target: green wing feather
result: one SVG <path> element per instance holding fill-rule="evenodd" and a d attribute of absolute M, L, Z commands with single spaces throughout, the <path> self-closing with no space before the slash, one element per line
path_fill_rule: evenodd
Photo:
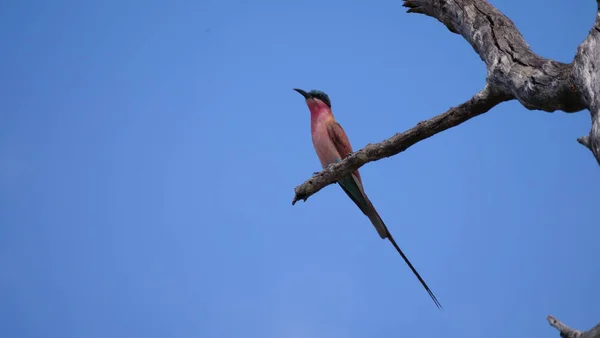
<path fill-rule="evenodd" d="M 355 175 L 345 177 L 339 180 L 338 183 L 344 191 L 365 215 L 370 219 L 381 238 L 384 239 L 389 236 L 389 232 L 385 225 L 381 220 L 379 216 L 363 190 L 361 182 L 357 179 Z"/>

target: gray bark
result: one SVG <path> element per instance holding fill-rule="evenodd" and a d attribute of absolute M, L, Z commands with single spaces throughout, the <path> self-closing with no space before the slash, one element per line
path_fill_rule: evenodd
<path fill-rule="evenodd" d="M 573 64 L 573 76 L 575 86 L 580 95 L 582 101 L 591 114 L 592 126 L 589 135 L 578 139 L 579 142 L 591 150 L 600 165 L 600 1 L 597 1 L 599 8 L 596 15 L 595 23 L 588 36 L 578 48 Z"/>
<path fill-rule="evenodd" d="M 591 129 L 588 135 L 580 137 L 577 141 L 589 149 L 600 166 L 600 0 L 596 0 L 599 7 L 594 25 L 586 39 L 579 46 L 573 63 L 567 64 L 541 57 L 532 51 L 512 21 L 485 0 L 404 0 L 404 6 L 408 8 L 408 13 L 419 13 L 435 18 L 446 26 L 451 32 L 462 35 L 486 64 L 486 87 L 468 101 L 429 120 L 420 122 L 414 127 L 376 144 L 370 144 L 350 155 L 342 161 L 326 168 L 295 188 L 294 204 L 299 200 L 304 200 L 328 185 L 351 173 L 367 163 L 398 154 L 413 145 L 442 131 L 456 126 L 473 117 L 483 114 L 501 102 L 516 99 L 527 109 L 551 112 L 559 110 L 569 113 L 579 112 L 587 108 L 592 118 Z"/>
<path fill-rule="evenodd" d="M 596 325 L 596 326 L 589 330 L 584 332 L 570 328 L 560 321 L 552 316 L 548 316 L 547 319 L 551 326 L 555 327 L 556 329 L 560 331 L 560 336 L 564 338 L 600 338 L 600 324 Z"/>

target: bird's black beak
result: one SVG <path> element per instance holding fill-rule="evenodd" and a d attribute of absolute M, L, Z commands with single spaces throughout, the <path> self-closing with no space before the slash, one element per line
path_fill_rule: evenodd
<path fill-rule="evenodd" d="M 307 99 L 311 98 L 310 94 L 305 91 L 301 89 L 294 88 L 293 90 L 298 92 L 299 93 L 306 99 Z"/>

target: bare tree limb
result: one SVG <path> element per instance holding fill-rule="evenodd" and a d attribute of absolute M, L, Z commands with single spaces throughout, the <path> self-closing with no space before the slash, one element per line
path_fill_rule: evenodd
<path fill-rule="evenodd" d="M 487 72 L 485 89 L 463 104 L 429 120 L 420 122 L 414 127 L 377 144 L 370 144 L 314 176 L 296 188 L 293 204 L 300 199 L 304 200 L 324 187 L 351 173 L 367 163 L 398 154 L 414 144 L 447 129 L 456 126 L 473 117 L 484 113 L 501 102 L 516 98 L 526 109 L 553 112 L 557 110 L 572 113 L 588 109 L 592 118 L 592 127 L 588 136 L 580 137 L 578 142 L 590 149 L 600 166 L 600 12 L 597 13 L 596 21 L 587 38 L 579 47 L 573 63 L 567 64 L 544 58 L 533 52 L 511 20 L 485 0 L 404 0 L 403 6 L 407 7 L 409 13 L 419 13 L 435 18 L 446 26 L 451 32 L 462 35 L 486 64 Z"/>
<path fill-rule="evenodd" d="M 561 110 L 568 112 L 577 112 L 585 108 L 573 86 L 571 79 L 572 65 L 540 57 L 532 51 L 512 21 L 485 0 L 405 0 L 403 6 L 409 8 L 406 12 L 423 14 L 433 17 L 444 23 L 449 30 L 463 36 L 485 63 L 487 68 L 487 81 L 506 93 L 512 95 L 525 107 L 531 110 L 535 109 L 550 112 Z"/>
<path fill-rule="evenodd" d="M 592 126 L 589 135 L 579 138 L 578 141 L 592 151 L 599 165 L 600 165 L 600 0 L 597 0 L 598 8 L 594 25 L 586 39 L 581 43 L 579 47 L 573 63 L 573 74 L 575 87 L 580 94 L 582 100 L 590 111 L 592 122 Z"/>
<path fill-rule="evenodd" d="M 564 338 L 600 338 L 600 323 L 593 328 L 585 332 L 573 329 L 569 327 L 553 316 L 549 315 L 547 318 L 551 326 L 555 328 L 560 331 L 560 336 Z"/>

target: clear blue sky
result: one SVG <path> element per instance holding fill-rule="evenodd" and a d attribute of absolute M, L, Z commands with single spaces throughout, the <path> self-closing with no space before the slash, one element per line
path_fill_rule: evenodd
<path fill-rule="evenodd" d="M 368 221 L 337 186 L 330 186 L 305 202 L 292 207 L 293 188 L 321 168 L 310 141 L 309 111 L 294 87 L 325 90 L 332 99 L 334 112 L 356 148 L 387 138 L 470 98 L 484 85 L 485 67 L 468 44 L 432 18 L 406 13 L 399 0 L 377 2 L 244 0 L 156 1 L 7 1 L 0 3 L 0 117 L 0 337 L 80 338 L 133 337 L 271 338 L 330 337 L 559 337 L 544 319 L 549 313 L 582 330 L 595 325 L 600 319 L 598 247 L 598 166 L 591 153 L 575 141 L 589 131 L 589 115 L 528 111 L 515 102 L 504 103 L 491 112 L 423 142 L 396 157 L 369 164 L 361 169 L 366 191 L 402 247 L 443 304 L 439 312 L 390 244 L 380 239 Z M 595 1 L 493 1 L 515 22 L 536 53 L 569 63 L 594 22 Z"/>

